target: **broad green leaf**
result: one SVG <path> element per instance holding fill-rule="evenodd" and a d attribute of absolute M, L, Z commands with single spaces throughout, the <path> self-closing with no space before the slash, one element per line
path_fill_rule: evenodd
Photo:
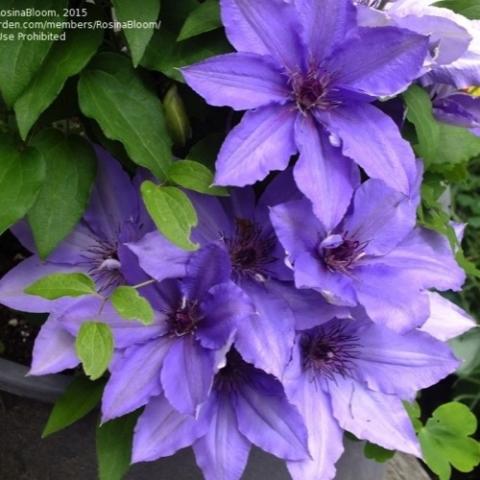
<path fill-rule="evenodd" d="M 13 140 L 5 135 L 0 135 L 0 234 L 2 233 L 12 225 L 25 216 L 34 203 L 45 177 L 45 164 L 42 155 L 33 147 L 26 148 L 20 147 L 18 149 Z"/>
<path fill-rule="evenodd" d="M 120 316 L 128 320 L 133 320 L 148 325 L 152 323 L 154 318 L 154 312 L 150 304 L 146 298 L 142 297 L 136 289 L 128 286 L 118 286 L 111 296 L 111 301 L 115 309 Z"/>
<path fill-rule="evenodd" d="M 61 31 L 56 28 L 48 28 L 10 29 L 1 28 L 0 21 L 0 34 L 12 34 L 14 39 L 0 42 L 0 90 L 6 103 L 11 106 L 26 88 L 45 59 L 54 41 L 48 39 L 42 40 L 28 37 L 33 34 L 57 34 Z M 56 22 L 62 19 L 63 10 L 67 5 L 67 0 L 2 0 L 0 7 L 2 11 L 26 10 L 31 9 L 46 11 L 50 10 L 58 12 L 57 16 L 45 18 L 20 16 L 2 17 L 2 21 L 20 22 L 22 26 L 23 22 L 42 21 L 48 20 L 52 22 Z"/>
<path fill-rule="evenodd" d="M 222 26 L 220 15 L 219 0 L 206 0 L 205 2 L 200 4 L 195 10 L 191 12 L 185 21 L 178 37 L 176 41 L 181 41 L 216 29 Z"/>
<path fill-rule="evenodd" d="M 56 402 L 50 414 L 49 418 L 42 434 L 42 437 L 46 437 L 71 425 L 82 418 L 94 409 L 99 403 L 102 396 L 104 385 L 102 381 L 93 382 L 82 376 L 74 379 L 70 384 L 65 392 Z"/>
<path fill-rule="evenodd" d="M 207 167 L 200 163 L 189 160 L 181 160 L 172 164 L 169 170 L 168 175 L 171 180 L 181 186 L 200 193 L 219 196 L 228 196 L 228 192 L 225 188 L 212 186 L 214 175 Z"/>
<path fill-rule="evenodd" d="M 463 360 L 462 364 L 456 372 L 458 376 L 463 377 L 472 376 L 480 373 L 480 351 L 479 347 L 480 343 L 480 328 L 476 327 L 463 335 L 452 340 L 450 344 L 454 351 L 457 358 Z"/>
<path fill-rule="evenodd" d="M 364 448 L 364 455 L 369 459 L 374 460 L 379 463 L 383 463 L 389 460 L 394 456 L 395 452 L 384 448 L 375 444 L 367 442 Z"/>
<path fill-rule="evenodd" d="M 112 357 L 114 349 L 114 345 L 113 336 L 110 327 L 106 324 L 99 322 L 89 321 L 82 324 L 76 338 L 75 345 L 76 352 L 78 357 L 82 363 L 85 373 L 91 380 L 95 380 L 101 377 L 107 369 Z"/>
<path fill-rule="evenodd" d="M 120 141 L 124 146 L 131 159 L 138 164 L 149 169 L 161 180 L 165 178 L 166 172 L 171 162 L 171 141 L 168 135 L 161 102 L 151 91 L 147 89 L 130 65 L 127 58 L 121 55 L 103 54 L 97 57 L 90 68 L 82 72 L 78 87 L 79 101 L 82 112 L 87 116 L 96 120 L 107 138 Z M 103 65 L 102 69 L 98 65 Z"/>
<path fill-rule="evenodd" d="M 85 295 L 91 295 L 96 293 L 96 289 L 94 281 L 88 276 L 80 272 L 78 273 L 57 273 L 45 276 L 37 280 L 25 288 L 25 293 L 41 297 L 50 300 L 55 300 L 64 297 L 77 297 Z"/>
<path fill-rule="evenodd" d="M 433 162 L 435 164 L 451 164 L 466 163 L 471 159 L 480 155 L 480 138 L 473 134 L 466 128 L 456 126 L 443 123 L 439 123 L 440 127 L 440 137 L 436 157 Z"/>
<path fill-rule="evenodd" d="M 440 480 L 449 480 L 451 473 L 451 466 L 464 473 L 472 471 L 480 462 L 480 443 L 470 437 L 477 430 L 477 421 L 475 415 L 463 404 L 456 402 L 452 402 L 443 405 L 436 409 L 432 416 L 418 434 L 424 456 L 424 460 L 432 471 L 439 475 Z"/>
<path fill-rule="evenodd" d="M 176 85 L 173 85 L 166 94 L 163 101 L 164 110 L 168 129 L 175 144 L 181 146 L 185 146 L 186 143 L 191 134 L 190 123 L 182 100 L 179 94 Z"/>
<path fill-rule="evenodd" d="M 33 144 L 42 154 L 46 164 L 46 179 L 41 188 L 35 203 L 29 212 L 28 218 L 39 254 L 41 258 L 46 258 L 55 248 L 72 230 L 81 218 L 88 204 L 91 188 L 96 174 L 96 158 L 94 150 L 88 142 L 79 136 L 71 136 L 67 137 L 57 130 L 50 129 L 43 131 L 33 139 Z"/>
<path fill-rule="evenodd" d="M 66 41 L 59 41 L 54 44 L 40 69 L 30 84 L 21 96 L 15 103 L 14 108 L 21 137 L 25 139 L 33 125 L 37 120 L 42 112 L 51 104 L 61 91 L 67 79 L 79 73 L 92 58 L 103 39 L 103 32 L 99 29 L 86 30 L 78 29 L 66 32 Z"/>
<path fill-rule="evenodd" d="M 195 209 L 187 195 L 175 187 L 166 187 L 158 186 L 149 181 L 142 183 L 141 189 L 142 197 L 148 212 L 153 220 L 159 231 L 169 240 L 183 249 L 192 251 L 197 249 L 198 245 L 191 242 L 190 237 L 191 229 L 196 226 L 198 221 Z"/>
<path fill-rule="evenodd" d="M 130 414 L 108 422 L 98 427 L 96 434 L 96 442 L 98 469 L 99 480 L 121 480 L 129 468 L 131 461 L 132 440 L 134 427 L 139 414 L 135 412 Z"/>
<path fill-rule="evenodd" d="M 130 0 L 113 0 L 113 4 L 116 16 L 120 22 L 128 22 L 133 21 L 141 23 L 148 22 L 156 22 L 158 18 L 160 10 L 160 0 L 142 0 L 140 8 L 139 4 Z M 130 50 L 134 66 L 138 65 L 152 36 L 154 31 L 154 27 L 147 28 L 143 26 L 140 28 L 127 28 L 123 30 L 125 36 Z"/>
<path fill-rule="evenodd" d="M 480 5 L 478 0 L 444 0 L 435 4 L 435 6 L 440 7 L 451 9 L 457 13 L 461 14 L 466 17 L 472 19 L 480 19 Z"/>
<path fill-rule="evenodd" d="M 201 163 L 213 170 L 214 168 L 218 153 L 225 138 L 223 134 L 214 133 L 209 135 L 196 143 L 191 149 L 187 155 L 188 159 Z"/>
<path fill-rule="evenodd" d="M 217 31 L 209 32 L 200 36 L 180 42 L 176 42 L 176 34 L 163 27 L 158 31 L 156 31 L 149 45 L 141 62 L 142 66 L 152 70 L 156 70 L 173 79 L 178 81 L 183 82 L 183 77 L 179 68 L 189 65 L 214 55 L 230 52 L 232 50 L 225 37 L 222 31 Z"/>

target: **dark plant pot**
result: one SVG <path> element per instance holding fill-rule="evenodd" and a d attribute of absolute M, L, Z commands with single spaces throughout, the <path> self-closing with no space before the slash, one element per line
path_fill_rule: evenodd
<path fill-rule="evenodd" d="M 25 377 L 28 369 L 23 366 L 0 358 L 0 479 L 6 480 L 96 480 L 95 435 L 96 415 L 93 414 L 65 430 L 42 440 L 41 433 L 48 417 L 52 402 L 64 391 L 70 380 L 66 375 L 54 375 L 42 377 Z M 149 480 L 153 478 L 160 480 L 201 480 L 202 476 L 196 465 L 191 449 L 185 449 L 173 456 L 153 463 L 134 465 L 125 479 L 130 480 Z M 385 480 L 386 467 L 366 459 L 363 455 L 363 443 L 347 441 L 346 453 L 339 462 L 336 480 Z M 283 462 L 257 449 L 253 449 L 250 457 L 248 466 L 242 480 L 258 480 L 264 478 L 270 478 L 276 480 L 289 480 L 290 478 Z"/>

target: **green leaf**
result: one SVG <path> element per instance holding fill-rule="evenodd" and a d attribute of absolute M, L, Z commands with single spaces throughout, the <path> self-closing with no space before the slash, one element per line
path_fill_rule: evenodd
<path fill-rule="evenodd" d="M 179 35 L 176 41 L 181 41 L 216 29 L 222 26 L 220 15 L 220 10 L 218 0 L 207 0 L 189 14 L 183 25 Z"/>
<path fill-rule="evenodd" d="M 142 197 L 148 212 L 152 218 L 159 231 L 170 241 L 180 247 L 186 250 L 192 251 L 197 249 L 198 245 L 191 242 L 190 237 L 191 229 L 196 226 L 198 221 L 195 209 L 191 202 L 185 193 L 175 187 L 164 187 L 158 186 L 149 181 L 142 183 L 141 189 Z"/>
<path fill-rule="evenodd" d="M 115 9 L 115 14 L 119 21 L 124 22 L 134 21 L 139 22 L 156 22 L 158 18 L 160 10 L 160 0 L 142 0 L 141 9 L 137 3 L 127 0 L 113 0 L 113 5 Z M 125 36 L 130 50 L 134 66 L 138 65 L 153 34 L 155 28 L 127 28 L 123 30 Z"/>
<path fill-rule="evenodd" d="M 152 323 L 154 318 L 154 312 L 148 300 L 140 295 L 136 289 L 128 286 L 118 286 L 111 296 L 111 301 L 115 309 L 120 316 L 128 320 L 138 321 L 144 325 L 148 325 Z"/>
<path fill-rule="evenodd" d="M 79 99 L 81 110 L 87 116 L 96 120 L 107 138 L 120 141 L 124 146 L 131 159 L 138 164 L 149 169 L 161 180 L 165 178 L 167 170 L 171 162 L 171 141 L 168 135 L 161 102 L 151 91 L 146 88 L 130 65 L 126 57 L 113 54 L 101 54 L 96 57 L 88 70 L 82 72 L 78 87 Z"/>
<path fill-rule="evenodd" d="M 107 369 L 112 357 L 114 349 L 114 345 L 113 336 L 110 327 L 106 324 L 99 322 L 89 321 L 82 324 L 78 333 L 75 343 L 76 354 L 82 363 L 84 371 L 91 380 L 95 380 L 101 377 Z"/>
<path fill-rule="evenodd" d="M 96 443 L 99 480 L 121 480 L 129 468 L 131 461 L 131 457 L 133 430 L 138 417 L 138 413 L 133 413 L 98 426 L 96 434 Z"/>
<path fill-rule="evenodd" d="M 472 471 L 480 462 L 480 443 L 470 437 L 477 430 L 477 421 L 475 415 L 463 404 L 456 402 L 452 402 L 443 405 L 436 409 L 432 416 L 418 434 L 424 456 L 424 460 L 432 471 L 439 475 L 440 480 L 449 480 L 451 473 L 451 466 L 464 473 Z"/>
<path fill-rule="evenodd" d="M 30 39 L 24 35 L 39 34 L 56 34 L 61 32 L 58 28 L 12 29 L 0 28 L 0 34 L 12 34 L 15 39 L 0 42 L 0 90 L 6 103 L 11 107 L 26 88 L 45 59 L 52 45 L 52 40 Z M 21 26 L 25 22 L 47 20 L 55 22 L 62 20 L 60 16 L 67 5 L 67 0 L 2 0 L 0 8 L 4 11 L 35 9 L 36 10 L 54 10 L 60 15 L 46 18 L 20 16 L 2 17 L 2 21 L 20 22 Z"/>
<path fill-rule="evenodd" d="M 478 0 L 442 0 L 434 5 L 438 7 L 447 8 L 468 18 L 473 19 L 480 19 L 480 6 Z"/>
<path fill-rule="evenodd" d="M 186 143 L 191 134 L 190 123 L 182 100 L 178 93 L 177 85 L 173 85 L 168 91 L 164 98 L 163 103 L 167 125 L 168 129 L 175 144 L 181 146 L 185 146 Z"/>
<path fill-rule="evenodd" d="M 203 164 L 211 169 L 214 169 L 218 153 L 225 138 L 223 134 L 214 133 L 209 135 L 196 143 L 191 149 L 187 155 L 188 159 L 198 162 Z"/>
<path fill-rule="evenodd" d="M 439 122 L 440 128 L 440 138 L 434 164 L 451 164 L 466 163 L 471 159 L 480 155 L 480 138 L 473 134 L 466 128 L 460 127 Z"/>
<path fill-rule="evenodd" d="M 406 402 L 403 402 L 404 407 L 408 414 L 411 421 L 416 432 L 418 432 L 423 426 L 422 422 L 420 421 L 421 413 L 420 405 L 415 401 L 412 403 Z"/>
<path fill-rule="evenodd" d="M 219 196 L 228 196 L 228 192 L 225 188 L 212 186 L 214 175 L 207 167 L 200 163 L 189 160 L 181 160 L 172 164 L 169 170 L 168 175 L 171 180 L 181 186 L 200 193 Z"/>
<path fill-rule="evenodd" d="M 162 0 L 161 7 L 160 17 L 162 20 L 162 28 L 166 27 L 169 30 L 178 34 L 187 17 L 197 8 L 199 3 L 198 0 L 183 0 L 180 2 L 177 0 Z"/>
<path fill-rule="evenodd" d="M 32 143 L 41 152 L 46 163 L 46 179 L 41 188 L 35 203 L 29 212 L 28 218 L 39 254 L 42 259 L 46 258 L 73 229 L 81 218 L 88 204 L 91 188 L 96 174 L 96 158 L 94 150 L 88 142 L 79 136 L 66 137 L 60 132 L 53 129 L 43 131 L 33 139 Z"/>
<path fill-rule="evenodd" d="M 163 26 L 160 30 L 155 32 L 142 60 L 141 65 L 149 69 L 158 71 L 171 78 L 177 81 L 183 82 L 183 76 L 178 69 L 212 56 L 232 51 L 231 47 L 226 40 L 222 31 L 216 31 L 207 33 L 197 37 L 180 42 L 176 42 L 176 35 Z"/>
<path fill-rule="evenodd" d="M 5 135 L 0 135 L 0 234 L 2 233 L 12 225 L 25 216 L 34 203 L 45 177 L 45 166 L 43 157 L 35 148 L 28 148 L 18 149 L 10 138 Z"/>
<path fill-rule="evenodd" d="M 28 87 L 14 105 L 18 126 L 22 139 L 26 138 L 31 128 L 45 109 L 51 104 L 61 91 L 67 79 L 79 73 L 88 63 L 103 40 L 103 33 L 101 29 L 85 30 L 79 29 L 66 32 L 66 41 L 59 41 L 54 44 L 40 69 Z"/>
<path fill-rule="evenodd" d="M 82 418 L 94 409 L 99 403 L 101 399 L 105 383 L 101 381 L 93 382 L 82 376 L 74 379 L 60 398 L 56 402 L 50 414 L 49 418 L 42 434 L 43 438 L 61 430 L 71 425 Z"/>
<path fill-rule="evenodd" d="M 57 273 L 45 276 L 34 282 L 23 290 L 28 294 L 38 296 L 49 300 L 53 300 L 64 297 L 77 297 L 85 295 L 96 294 L 96 289 L 94 281 L 88 275 L 80 273 Z"/>
<path fill-rule="evenodd" d="M 385 449 L 382 447 L 375 444 L 369 443 L 371 442 L 366 442 L 364 449 L 364 455 L 369 459 L 374 460 L 379 463 L 384 463 L 392 458 L 395 454 L 395 452 L 390 450 Z"/>

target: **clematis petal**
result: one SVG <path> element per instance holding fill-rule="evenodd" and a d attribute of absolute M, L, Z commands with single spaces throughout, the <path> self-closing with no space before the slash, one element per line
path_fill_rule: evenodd
<path fill-rule="evenodd" d="M 355 192 L 352 211 L 346 217 L 340 228 L 350 237 L 364 245 L 364 252 L 370 256 L 383 255 L 391 251 L 411 232 L 415 225 L 416 203 L 399 193 L 386 186 L 384 182 L 377 180 L 367 180 Z"/>
<path fill-rule="evenodd" d="M 136 424 L 133 441 L 132 458 L 132 463 L 151 461 L 172 455 L 181 449 L 192 445 L 200 436 L 204 435 L 208 427 L 204 419 L 198 420 L 190 416 L 179 413 L 171 406 L 164 396 L 161 395 L 150 400 Z"/>
<path fill-rule="evenodd" d="M 342 140 L 342 148 L 344 155 L 351 158 L 362 167 L 371 178 L 381 179 L 390 187 L 408 196 L 413 192 L 413 186 L 417 177 L 415 157 L 411 146 L 401 136 L 397 126 L 391 118 L 373 106 L 365 103 L 359 104 L 352 103 L 347 106 L 340 107 L 329 112 L 316 112 L 317 119 Z"/>
<path fill-rule="evenodd" d="M 213 378 L 220 365 L 215 351 L 203 348 L 192 336 L 188 335 L 175 340 L 165 357 L 161 374 L 161 381 L 166 398 L 175 409 L 181 413 L 195 416 L 199 407 L 207 398 L 213 384 Z"/>
<path fill-rule="evenodd" d="M 206 480 L 239 480 L 247 464 L 251 444 L 238 429 L 234 411 L 229 398 L 224 395 L 213 394 L 209 402 L 214 408 L 207 433 L 194 443 L 193 448 L 198 466 L 200 467 Z"/>
<path fill-rule="evenodd" d="M 356 13 L 355 8 L 350 0 L 294 0 L 302 25 L 302 35 L 304 42 L 308 47 L 310 63 L 318 64 L 322 60 L 329 56 L 341 42 L 343 42 L 349 31 L 356 27 Z"/>
<path fill-rule="evenodd" d="M 303 48 L 298 34 L 300 27 L 296 11 L 293 6 L 282 0 L 265 0 L 261 2 L 254 0 L 220 0 L 222 21 L 225 28 L 227 36 L 231 44 L 240 52 L 251 52 L 263 55 L 271 55 L 283 67 L 292 71 L 300 70 L 303 60 Z"/>
<path fill-rule="evenodd" d="M 237 388 L 237 393 L 233 398 L 239 431 L 250 441 L 264 450 L 286 460 L 303 460 L 308 458 L 308 447 L 307 432 L 302 418 L 296 407 L 289 403 L 280 383 L 273 377 L 257 371 L 250 382 L 245 382 Z"/>
<path fill-rule="evenodd" d="M 132 347 L 114 362 L 110 377 L 105 388 L 102 401 L 102 421 L 104 422 L 131 412 L 147 404 L 152 397 L 159 395 L 162 391 L 160 380 L 160 371 L 166 354 L 171 345 L 170 338 L 161 338 L 142 345 Z"/>
<path fill-rule="evenodd" d="M 354 38 L 350 38 L 334 52 L 327 62 L 327 70 L 332 73 L 336 85 L 340 85 L 370 95 L 379 97 L 396 95 L 407 88 L 419 75 L 424 62 L 427 56 L 429 42 L 427 37 L 413 32 L 392 27 L 378 27 L 376 28 L 359 28 Z"/>
<path fill-rule="evenodd" d="M 289 399 L 299 410 L 304 419 L 308 432 L 308 445 L 311 458 L 301 461 L 286 463 L 293 480 L 315 479 L 330 480 L 335 478 L 336 471 L 335 464 L 343 452 L 343 432 L 333 415 L 328 396 L 318 386 L 315 382 L 303 378 L 297 382 L 296 388 L 288 393 Z"/>
<path fill-rule="evenodd" d="M 364 307 L 370 319 L 376 323 L 383 324 L 396 332 L 402 333 L 421 326 L 429 318 L 429 303 L 427 294 L 419 290 L 408 275 L 383 265 L 366 265 L 355 269 L 354 286 L 359 303 Z"/>
<path fill-rule="evenodd" d="M 354 189 L 359 183 L 359 171 L 355 164 L 349 159 L 342 155 L 341 150 L 332 146 L 324 132 L 320 131 L 318 127 L 310 117 L 298 116 L 295 126 L 295 139 L 301 155 L 294 168 L 294 177 L 298 187 L 312 203 L 314 213 L 321 222 L 327 232 L 333 231 L 343 217 L 350 203 Z"/>
<path fill-rule="evenodd" d="M 263 285 L 252 282 L 245 282 L 242 287 L 249 297 L 255 309 L 255 313 L 243 319 L 238 325 L 235 340 L 235 346 L 245 360 L 253 364 L 257 367 L 280 378 L 289 360 L 291 348 L 294 340 L 295 319 L 286 302 L 282 298 L 267 290 Z"/>
<path fill-rule="evenodd" d="M 287 106 L 271 105 L 247 112 L 244 116 L 240 124 L 233 129 L 223 144 L 217 160 L 215 183 L 219 185 L 244 186 L 263 179 L 272 170 L 284 170 L 287 166 L 291 157 L 296 151 L 293 135 L 293 129 L 296 113 Z"/>
<path fill-rule="evenodd" d="M 462 309 L 439 294 L 434 292 L 428 292 L 430 303 L 430 315 L 427 321 L 422 325 L 421 330 L 442 341 L 446 341 L 456 337 L 476 327 L 477 325 L 473 318 Z"/>
<path fill-rule="evenodd" d="M 253 306 L 250 300 L 240 287 L 237 286 L 232 282 L 216 285 L 210 289 L 206 297 L 200 306 L 203 316 L 196 332 L 196 337 L 203 347 L 210 349 L 220 349 L 227 345 L 231 339 L 233 334 L 237 329 L 240 322 L 248 321 L 248 317 L 252 315 L 253 311 Z"/>
<path fill-rule="evenodd" d="M 270 58 L 248 53 L 234 53 L 216 56 L 182 69 L 182 73 L 188 85 L 205 99 L 208 104 L 216 106 L 229 106 L 236 110 L 245 110 L 259 107 L 274 103 L 287 103 L 289 91 L 286 79 L 281 70 Z"/>
<path fill-rule="evenodd" d="M 42 326 L 35 340 L 33 351 L 31 368 L 29 372 L 30 375 L 43 375 L 57 373 L 67 369 L 75 368 L 80 363 L 75 351 L 75 338 L 66 331 L 57 320 L 55 314 L 51 314 L 48 319 Z"/>
<path fill-rule="evenodd" d="M 370 441 L 387 449 L 400 451 L 421 457 L 421 451 L 410 419 L 400 399 L 394 396 L 368 390 L 358 382 L 338 376 L 335 381 L 329 382 L 329 388 L 333 413 L 342 428 L 354 434 L 357 438 Z"/>

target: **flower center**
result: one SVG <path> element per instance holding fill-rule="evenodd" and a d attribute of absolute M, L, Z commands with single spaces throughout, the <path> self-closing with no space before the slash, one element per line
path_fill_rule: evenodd
<path fill-rule="evenodd" d="M 221 392 L 228 393 L 235 390 L 238 384 L 244 382 L 253 368 L 251 365 L 246 363 L 235 349 L 231 349 L 227 355 L 227 360 L 225 366 L 221 368 L 215 377 L 214 384 L 214 390 Z"/>
<path fill-rule="evenodd" d="M 202 318 L 202 315 L 198 307 L 198 303 L 190 301 L 184 298 L 181 305 L 173 312 L 168 316 L 169 332 L 171 336 L 180 337 L 193 333 L 197 327 Z"/>
<path fill-rule="evenodd" d="M 328 270 L 335 272 L 349 273 L 357 261 L 365 255 L 364 250 L 366 244 L 352 239 L 342 238 L 338 243 L 326 244 L 325 239 L 321 244 L 319 248 L 319 252 Z"/>
<path fill-rule="evenodd" d="M 237 218 L 235 221 L 235 236 L 231 239 L 224 239 L 229 251 L 233 272 L 238 276 L 247 276 L 263 282 L 268 275 L 268 265 L 276 260 L 272 254 L 275 246 L 275 237 L 272 235 L 265 235 L 260 226 L 249 220 Z"/>
<path fill-rule="evenodd" d="M 306 370 L 310 370 L 315 375 L 324 376 L 331 379 L 334 375 L 338 374 L 345 376 L 350 372 L 353 367 L 353 361 L 357 358 L 359 343 L 359 339 L 348 332 L 345 323 L 335 320 L 334 321 L 336 325 L 317 327 L 303 334 L 300 340 L 300 345 L 302 354 L 303 366 Z"/>
<path fill-rule="evenodd" d="M 293 97 L 298 109 L 304 113 L 306 113 L 313 108 L 326 109 L 332 106 L 332 101 L 328 98 L 329 86 L 330 81 L 328 75 L 322 73 L 315 69 L 310 69 L 306 75 L 298 74 L 294 74 L 290 79 L 293 92 Z"/>

